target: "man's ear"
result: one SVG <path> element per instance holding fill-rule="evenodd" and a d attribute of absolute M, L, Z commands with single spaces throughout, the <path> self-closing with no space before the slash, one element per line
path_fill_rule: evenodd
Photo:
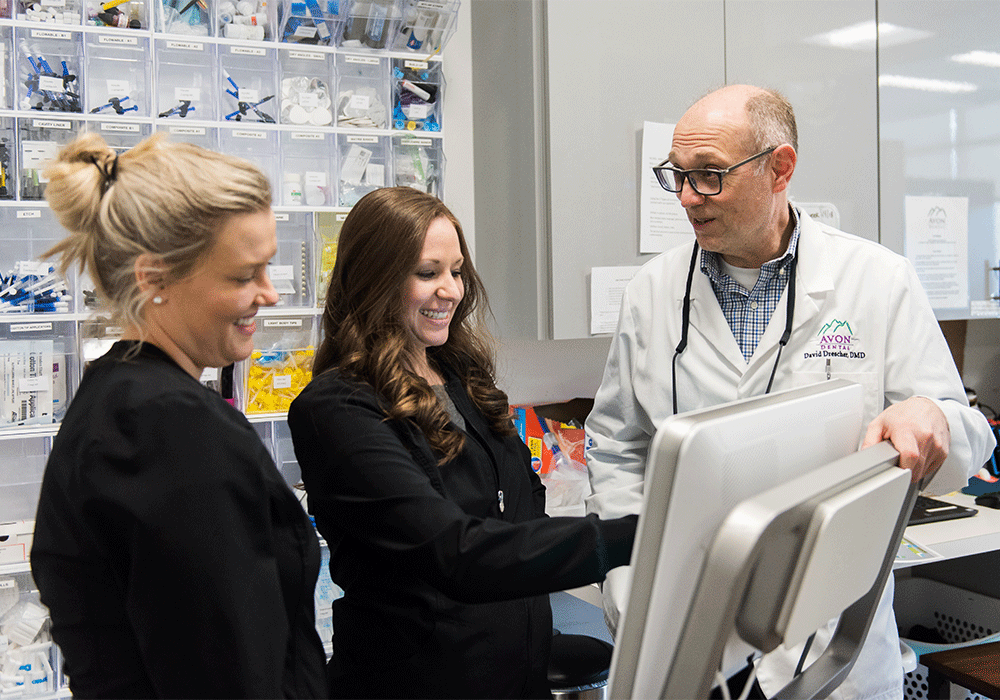
<path fill-rule="evenodd" d="M 797 162 L 797 155 L 794 148 L 789 144 L 784 144 L 775 149 L 772 155 L 772 172 L 774 177 L 773 190 L 774 193 L 785 191 L 788 187 Z"/>
<path fill-rule="evenodd" d="M 141 292 L 146 293 L 158 291 L 166 286 L 167 275 L 165 266 L 161 258 L 145 253 L 137 256 L 134 266 L 134 271 L 137 283 Z"/>

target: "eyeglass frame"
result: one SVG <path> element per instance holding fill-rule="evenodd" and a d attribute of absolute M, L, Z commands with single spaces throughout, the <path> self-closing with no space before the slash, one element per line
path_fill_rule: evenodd
<path fill-rule="evenodd" d="M 701 168 L 684 170 L 672 167 L 664 167 L 670 161 L 669 157 L 656 166 L 652 168 L 659 184 L 665 190 L 674 194 L 680 194 L 683 190 L 684 181 L 688 183 L 694 192 L 702 196 L 716 196 L 723 191 L 723 176 L 744 165 L 773 152 L 781 146 L 773 146 L 731 166 L 722 170 L 717 170 L 706 168 Z M 702 193 L 696 186 L 689 175 L 697 172 L 711 173 L 718 176 L 719 187 L 717 192 L 710 193 Z M 668 188 L 664 181 L 663 172 L 671 172 L 675 178 L 678 174 L 681 178 L 680 187 L 676 190 Z"/>

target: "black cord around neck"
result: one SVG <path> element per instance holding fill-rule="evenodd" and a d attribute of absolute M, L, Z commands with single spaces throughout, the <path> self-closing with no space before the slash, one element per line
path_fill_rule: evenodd
<path fill-rule="evenodd" d="M 672 391 L 673 415 L 677 415 L 676 369 L 676 361 L 679 355 L 686 349 L 687 343 L 690 314 L 691 288 L 698 255 L 699 247 L 696 240 L 693 246 L 682 306 L 682 326 L 681 339 L 675 350 L 672 360 Z"/>
<path fill-rule="evenodd" d="M 688 331 L 690 318 L 691 289 L 698 256 L 699 247 L 696 241 L 693 247 L 682 305 L 682 327 L 681 338 L 675 350 L 672 360 L 672 396 L 673 414 L 677 415 L 678 409 L 676 370 L 678 357 L 687 348 Z M 764 394 L 770 394 L 783 347 L 789 342 L 792 330 L 795 304 L 795 286 L 797 259 L 797 250 L 789 265 L 789 271 L 787 287 L 785 328 L 779 340 L 776 358 Z"/>

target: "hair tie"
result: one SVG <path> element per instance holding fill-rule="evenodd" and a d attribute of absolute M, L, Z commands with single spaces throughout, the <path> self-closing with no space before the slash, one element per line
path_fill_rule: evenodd
<path fill-rule="evenodd" d="M 118 173 L 118 156 L 117 152 L 113 152 L 110 159 L 105 159 L 103 164 L 98 160 L 98 156 L 93 156 L 89 159 L 98 169 L 102 176 L 102 187 L 101 192 L 102 196 L 106 193 L 110 186 L 116 181 Z"/>

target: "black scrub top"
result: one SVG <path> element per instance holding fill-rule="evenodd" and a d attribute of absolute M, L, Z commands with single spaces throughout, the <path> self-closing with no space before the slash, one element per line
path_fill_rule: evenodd
<path fill-rule="evenodd" d="M 62 650 L 71 690 L 76 697 L 261 697 L 325 697 L 325 652 L 315 629 L 313 592 L 320 564 L 316 533 L 247 419 L 179 367 L 162 350 L 145 342 L 133 358 L 134 341 L 122 341 L 88 367 L 54 442 L 42 484 L 30 564 L 44 604 L 50 608 L 53 638 Z"/>
<path fill-rule="evenodd" d="M 457 378 L 445 368 L 446 390 L 465 422 L 466 445 L 456 459 L 442 465 L 421 431 L 410 421 L 387 419 L 382 403 L 371 387 L 330 370 L 315 378 L 291 405 L 288 419 L 311 510 L 330 547 L 330 576 L 346 593 L 333 604 L 334 654 L 330 664 L 331 692 L 338 697 L 472 698 L 549 697 L 546 675 L 553 627 L 548 593 L 600 581 L 609 569 L 628 563 L 637 521 L 636 516 L 602 521 L 595 516 L 551 519 L 544 514 L 544 487 L 531 468 L 529 450 L 516 434 L 505 436 L 494 433 Z"/>

